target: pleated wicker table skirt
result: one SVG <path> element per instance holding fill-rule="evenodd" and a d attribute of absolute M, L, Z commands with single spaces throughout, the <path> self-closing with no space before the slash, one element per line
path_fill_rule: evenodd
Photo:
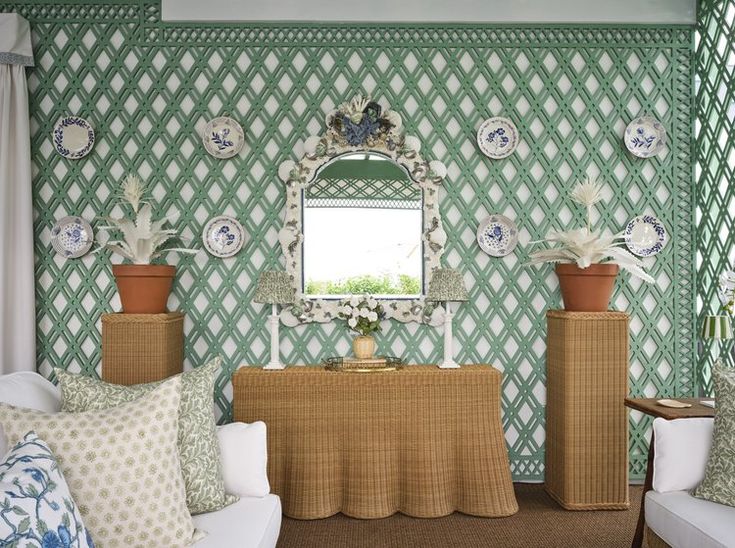
<path fill-rule="evenodd" d="M 241 367 L 233 376 L 235 421 L 265 421 L 268 433 L 268 473 L 272 491 L 281 497 L 285 516 L 301 519 L 321 519 L 340 512 L 356 518 L 382 518 L 398 512 L 417 517 L 439 517 L 458 511 L 476 516 L 497 517 L 513 515 L 517 509 L 500 415 L 500 373 L 491 367 L 477 365 L 442 371 L 432 366 L 409 366 L 398 372 L 365 373 L 331 372 L 319 367 L 290 367 L 283 371 L 267 371 L 254 367 Z"/>

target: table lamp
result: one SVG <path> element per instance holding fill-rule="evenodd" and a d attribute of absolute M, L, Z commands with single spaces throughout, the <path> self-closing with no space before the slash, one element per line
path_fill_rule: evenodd
<path fill-rule="evenodd" d="M 701 338 L 705 340 L 712 340 L 718 342 L 718 347 L 717 358 L 715 364 L 721 363 L 721 341 L 733 339 L 733 330 L 731 317 L 728 315 L 711 315 L 705 317 L 702 328 L 701 334 Z"/>
<path fill-rule="evenodd" d="M 427 301 L 438 302 L 446 302 L 445 306 L 446 310 L 444 318 L 444 357 L 443 362 L 438 366 L 441 368 L 459 368 L 460 366 L 453 360 L 453 341 L 452 324 L 453 314 L 451 307 L 451 302 L 460 302 L 468 300 L 467 292 L 460 272 L 454 269 L 444 268 L 438 268 L 433 271 L 426 298 Z"/>
<path fill-rule="evenodd" d="M 257 303 L 272 304 L 272 312 L 270 317 L 271 337 L 271 355 L 270 362 L 263 368 L 267 370 L 280 370 L 286 367 L 280 362 L 279 351 L 279 327 L 278 304 L 293 304 L 295 300 L 295 290 L 290 276 L 285 271 L 264 271 L 260 277 L 253 301 Z"/>

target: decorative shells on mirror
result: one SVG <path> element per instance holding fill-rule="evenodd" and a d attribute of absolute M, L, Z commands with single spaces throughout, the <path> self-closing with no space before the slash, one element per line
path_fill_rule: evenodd
<path fill-rule="evenodd" d="M 290 160 L 284 162 L 279 166 L 278 175 L 288 185 L 306 185 L 315 177 L 317 169 L 337 156 L 350 152 L 369 150 L 382 153 L 406 167 L 412 179 L 418 183 L 440 184 L 448 172 L 441 161 L 426 162 L 419 155 L 421 144 L 417 137 L 404 135 L 402 121 L 399 114 L 391 110 L 383 110 L 379 104 L 365 97 L 357 97 L 326 115 L 327 131 L 322 135 L 308 137 L 304 143 L 304 156 L 298 163 Z"/>
<path fill-rule="evenodd" d="M 304 156 L 298 161 L 286 160 L 279 166 L 278 176 L 287 185 L 286 196 L 287 200 L 284 222 L 278 236 L 286 261 L 286 270 L 292 275 L 296 285 L 297 301 L 293 307 L 284 309 L 281 315 L 282 322 L 287 325 L 312 322 L 327 322 L 336 318 L 338 301 L 304 298 L 302 292 L 302 242 L 301 193 L 317 176 L 321 168 L 339 156 L 360 151 L 370 151 L 380 154 L 402 166 L 408 175 L 423 191 L 423 218 L 424 266 L 427 287 L 433 269 L 439 267 L 447 238 L 439 212 L 438 188 L 447 174 L 447 169 L 441 161 L 426 161 L 420 156 L 421 142 L 416 136 L 405 135 L 401 115 L 367 97 L 357 96 L 326 115 L 326 131 L 321 135 L 310 136 L 304 142 Z M 443 320 L 443 308 L 421 298 L 416 300 L 395 300 L 385 302 L 386 317 L 405 322 L 418 322 L 439 325 Z"/>

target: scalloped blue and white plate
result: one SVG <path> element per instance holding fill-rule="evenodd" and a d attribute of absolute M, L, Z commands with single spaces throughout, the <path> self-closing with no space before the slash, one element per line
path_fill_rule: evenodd
<path fill-rule="evenodd" d="M 67 116 L 58 121 L 54 128 L 52 135 L 53 143 L 56 150 L 61 156 L 70 159 L 79 159 L 87 155 L 91 150 L 95 142 L 95 133 L 88 121 L 80 117 L 74 116 Z"/>
<path fill-rule="evenodd" d="M 659 154 L 666 144 L 667 138 L 666 130 L 660 122 L 652 117 L 645 116 L 633 120 L 626 128 L 624 136 L 624 142 L 627 149 L 634 155 L 641 158 L 648 158 Z"/>
<path fill-rule="evenodd" d="M 489 255 L 495 257 L 501 257 L 510 254 L 516 246 L 518 242 L 518 229 L 514 222 L 502 215 L 496 214 L 484 219 L 478 228 L 477 233 L 477 241 L 483 251 Z"/>
<path fill-rule="evenodd" d="M 215 257 L 224 258 L 231 257 L 240 251 L 244 243 L 245 235 L 242 225 L 235 219 L 229 216 L 219 216 L 212 219 L 205 225 L 202 237 L 204 245 L 208 252 Z"/>
<path fill-rule="evenodd" d="M 631 253 L 641 257 L 647 257 L 655 255 L 662 251 L 668 241 L 668 234 L 665 227 L 657 217 L 650 215 L 644 215 L 633 218 L 627 225 L 623 232 L 625 243 Z"/>
<path fill-rule="evenodd" d="M 486 156 L 492 159 L 501 159 L 510 155 L 517 148 L 519 141 L 519 134 L 515 125 L 511 120 L 501 117 L 493 117 L 484 121 L 478 130 L 477 137 L 477 142 L 480 149 Z"/>
<path fill-rule="evenodd" d="M 51 230 L 51 244 L 56 253 L 67 258 L 78 258 L 86 254 L 90 249 L 94 240 L 94 234 L 91 226 L 84 218 L 73 216 L 68 216 L 61 219 L 55 223 Z"/>
<path fill-rule="evenodd" d="M 231 158 L 240 152 L 244 144 L 244 133 L 242 128 L 239 123 L 229 117 L 217 117 L 208 122 L 204 130 L 203 137 L 203 143 L 208 153 L 216 158 L 223 159 Z"/>

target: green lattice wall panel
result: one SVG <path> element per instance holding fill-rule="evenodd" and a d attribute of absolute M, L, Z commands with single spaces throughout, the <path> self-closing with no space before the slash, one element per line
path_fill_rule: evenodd
<path fill-rule="evenodd" d="M 191 367 L 220 352 L 229 370 L 218 380 L 216 401 L 224 421 L 230 416 L 230 371 L 241 364 L 263 363 L 268 353 L 267 309 L 251 303 L 258 274 L 283 262 L 276 238 L 286 198 L 276 175 L 280 162 L 297 156 L 306 136 L 321 131 L 325 112 L 360 91 L 384 98 L 403 116 L 408 132 L 422 137 L 425 155 L 442 160 L 450 171 L 440 200 L 448 236 L 446 262 L 464 271 L 471 297 L 454 318 L 458 361 L 493 364 L 504 372 L 503 411 L 514 477 L 539 480 L 543 474 L 545 379 L 545 309 L 561 305 L 552 268 L 526 268 L 530 240 L 582 220 L 582 212 L 570 209 L 564 194 L 587 173 L 605 180 L 606 201 L 598 216 L 615 230 L 636 214 L 655 211 L 671 229 L 672 242 L 649 266 L 657 285 L 619 284 L 613 304 L 632 313 L 631 392 L 636 395 L 691 393 L 693 386 L 693 209 L 690 160 L 691 30 L 679 27 L 600 27 L 259 25 L 177 26 L 160 23 L 158 4 L 12 4 L 33 23 L 37 67 L 30 72 L 37 268 L 39 371 L 48 375 L 53 365 L 93 373 L 99 361 L 99 316 L 119 306 L 107 258 L 97 255 L 64 262 L 49 250 L 49 228 L 57 217 L 73 212 L 89 219 L 110 211 L 116 186 L 126 172 L 137 171 L 153 185 L 158 208 L 196 240 L 208 218 L 221 213 L 237 216 L 249 234 L 243 251 L 233 259 L 217 260 L 202 253 L 193 258 L 167 257 L 180 268 L 170 305 L 186 311 L 186 363 Z M 287 363 L 312 363 L 349 350 L 349 336 L 341 324 L 282 329 L 282 356 Z M 392 323 L 379 338 L 379 350 L 419 363 L 437 361 L 441 355 L 441 330 L 423 326 Z M 669 130 L 671 147 L 660 157 L 644 162 L 624 153 L 620 139 L 628 121 L 645 112 L 659 117 Z M 93 122 L 99 141 L 87 159 L 70 163 L 52 151 L 50 135 L 54 122 L 65 113 L 78 113 Z M 204 153 L 197 132 L 208 118 L 226 112 L 238 119 L 246 130 L 246 150 L 230 161 L 218 161 Z M 479 154 L 474 141 L 479 122 L 492 114 L 514 118 L 523 137 L 517 152 L 504 161 L 491 161 Z M 475 245 L 476 225 L 492 211 L 514 218 L 521 228 L 521 245 L 507 258 L 491 259 Z M 646 424 L 632 416 L 632 474 L 643 472 Z"/>
<path fill-rule="evenodd" d="M 732 269 L 735 262 L 735 143 L 735 0 L 705 0 L 699 6 L 697 35 L 696 76 L 698 87 L 696 99 L 696 195 L 698 228 L 697 244 L 698 258 L 698 283 L 699 325 L 705 315 L 721 312 L 720 303 L 716 295 L 717 279 L 723 271 Z M 703 343 L 698 379 L 704 392 L 709 393 L 711 389 L 710 367 L 716 351 L 711 344 Z M 723 348 L 723 352 L 732 351 L 732 345 Z"/>

